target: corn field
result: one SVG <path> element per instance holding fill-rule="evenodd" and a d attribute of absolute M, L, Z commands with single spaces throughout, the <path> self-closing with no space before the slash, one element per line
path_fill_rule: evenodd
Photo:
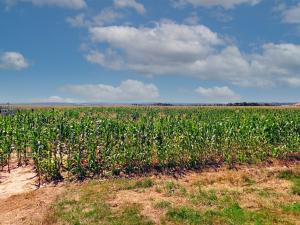
<path fill-rule="evenodd" d="M 196 108 L 122 107 L 111 107 L 109 108 L 79 108 L 20 110 L 13 116 L 0 116 L 0 168 L 9 167 L 13 157 L 21 165 L 33 162 L 40 179 L 49 180 L 57 180 L 65 178 L 82 179 L 88 177 L 103 176 L 109 174 L 116 175 L 121 172 L 128 173 L 139 173 L 154 170 L 197 168 L 213 163 L 225 163 L 229 164 L 242 163 L 253 163 L 262 161 L 268 158 L 283 158 L 288 155 L 300 152 L 300 111 L 296 109 L 244 108 Z"/>

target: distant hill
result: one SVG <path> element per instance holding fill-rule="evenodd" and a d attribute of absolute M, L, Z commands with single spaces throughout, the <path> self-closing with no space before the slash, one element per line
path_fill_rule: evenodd
<path fill-rule="evenodd" d="M 300 106 L 300 103 L 296 103 L 295 106 Z"/>

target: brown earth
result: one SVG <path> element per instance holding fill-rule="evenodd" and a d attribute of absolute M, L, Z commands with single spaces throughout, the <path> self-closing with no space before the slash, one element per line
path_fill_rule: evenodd
<path fill-rule="evenodd" d="M 22 194 L 12 196 L 6 199 L 1 199 L 1 205 L 6 207 L 1 207 L 0 216 L 0 225 L 32 225 L 43 224 L 43 220 L 48 211 L 50 206 L 56 199 L 58 195 L 62 193 L 63 189 L 60 185 L 59 187 L 46 187 L 38 189 Z"/>
<path fill-rule="evenodd" d="M 36 189 L 36 174 L 32 166 L 28 166 L 24 167 L 20 167 L 12 169 L 10 173 L 4 171 L 0 172 L 0 200 L 7 198 L 14 195 L 28 192 L 32 190 Z"/>

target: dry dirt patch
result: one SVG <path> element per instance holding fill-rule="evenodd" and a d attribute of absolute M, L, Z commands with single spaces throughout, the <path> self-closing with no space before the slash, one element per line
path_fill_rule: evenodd
<path fill-rule="evenodd" d="M 28 192 L 32 190 L 36 189 L 36 174 L 32 166 L 28 166 L 24 167 L 20 167 L 12 169 L 10 173 L 4 171 L 0 172 L 0 200 L 2 200 L 14 195 Z"/>
<path fill-rule="evenodd" d="M 37 190 L 29 192 L 25 194 L 15 195 L 8 198 L 0 201 L 6 207 L 2 207 L 0 213 L 0 225 L 13 225 L 11 224 L 18 225 L 32 225 L 43 224 L 44 217 L 47 213 L 50 206 L 56 199 L 58 195 L 62 193 L 63 187 L 44 187 Z"/>
<path fill-rule="evenodd" d="M 13 162 L 10 173 L 6 170 L 0 171 L 0 204 L 6 207 L 1 207 L 0 214 L 0 225 L 16 225 L 39 224 L 43 224 L 43 219 L 49 207 L 61 192 L 63 188 L 56 186 L 47 185 L 38 189 L 37 182 L 37 176 L 32 165 L 23 166 L 17 167 L 17 163 Z"/>
<path fill-rule="evenodd" d="M 159 223 L 159 220 L 163 213 L 159 209 L 155 209 L 153 206 L 153 199 L 158 200 L 158 199 L 162 199 L 162 197 L 159 193 L 151 192 L 143 193 L 131 190 L 125 191 L 119 191 L 116 196 L 113 200 L 109 202 L 109 205 L 117 209 L 121 206 L 127 203 L 132 204 L 137 204 L 142 206 L 142 210 L 141 213 L 145 216 L 149 217 L 152 220 L 157 224 Z"/>
<path fill-rule="evenodd" d="M 142 207 L 141 214 L 149 218 L 157 224 L 160 224 L 160 218 L 164 215 L 165 211 L 164 209 L 155 208 L 154 205 L 159 202 L 164 201 L 170 202 L 173 205 L 183 205 L 187 204 L 187 200 L 178 196 L 167 196 L 163 193 L 159 193 L 153 188 L 148 188 L 143 190 L 126 190 L 118 191 L 115 196 L 113 200 L 109 201 L 108 203 L 112 208 L 118 209 L 122 206 L 128 204 L 137 204 Z"/>

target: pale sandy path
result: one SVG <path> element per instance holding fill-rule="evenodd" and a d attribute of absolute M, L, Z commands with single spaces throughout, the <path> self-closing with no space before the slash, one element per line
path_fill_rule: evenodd
<path fill-rule="evenodd" d="M 37 181 L 37 177 L 32 165 L 21 167 L 14 167 L 10 173 L 3 171 L 0 172 L 0 206 L 2 206 L 0 212 L 0 225 L 44 225 L 48 223 L 44 221 L 44 216 L 47 214 L 49 207 L 56 198 L 63 190 L 62 186 L 45 185 L 40 188 L 36 187 Z"/>
<path fill-rule="evenodd" d="M 27 166 L 25 167 L 21 167 L 13 168 L 9 174 L 7 171 L 4 171 L 0 172 L 0 201 L 2 200 L 18 194 L 25 193 L 30 191 L 36 189 L 36 173 L 34 172 L 34 168 L 31 166 Z"/>

